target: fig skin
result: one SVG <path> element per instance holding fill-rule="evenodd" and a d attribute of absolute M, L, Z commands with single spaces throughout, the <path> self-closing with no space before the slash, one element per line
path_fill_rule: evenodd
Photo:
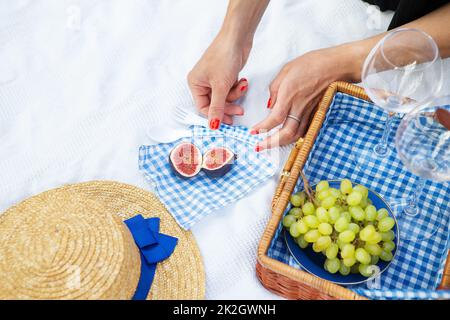
<path fill-rule="evenodd" d="M 233 155 L 228 162 L 221 167 L 216 169 L 209 169 L 203 165 L 202 164 L 202 169 L 208 177 L 213 178 L 217 178 L 222 177 L 230 171 L 233 165 L 237 158 L 237 155 L 232 152 L 233 151 L 226 149 L 233 154 Z"/>

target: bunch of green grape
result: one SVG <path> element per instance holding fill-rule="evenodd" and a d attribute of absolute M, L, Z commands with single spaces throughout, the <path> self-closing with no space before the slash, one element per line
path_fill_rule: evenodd
<path fill-rule="evenodd" d="M 393 255 L 395 234 L 392 229 L 396 221 L 390 216 L 385 208 L 377 209 L 368 198 L 368 189 L 361 185 L 353 185 L 349 179 L 343 179 L 340 184 L 340 189 L 330 188 L 328 181 L 321 181 L 317 184 L 312 201 L 310 201 L 304 191 L 291 195 L 290 201 L 293 206 L 282 222 L 301 248 L 305 248 L 311 245 L 313 250 L 326 256 L 324 267 L 330 274 L 338 272 L 343 275 L 351 273 L 359 273 L 366 277 L 371 276 L 376 269 L 374 267 L 380 259 L 387 262 L 393 260 Z"/>

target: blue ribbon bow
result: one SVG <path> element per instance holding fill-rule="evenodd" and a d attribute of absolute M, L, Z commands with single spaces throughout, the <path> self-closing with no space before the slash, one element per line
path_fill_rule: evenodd
<path fill-rule="evenodd" d="M 145 300 L 150 290 L 154 277 L 157 263 L 166 259 L 172 254 L 177 244 L 178 239 L 161 233 L 159 233 L 160 223 L 160 218 L 145 218 L 140 214 L 124 221 L 131 233 L 140 251 L 141 259 L 141 273 L 137 288 L 132 299 L 135 300 Z"/>

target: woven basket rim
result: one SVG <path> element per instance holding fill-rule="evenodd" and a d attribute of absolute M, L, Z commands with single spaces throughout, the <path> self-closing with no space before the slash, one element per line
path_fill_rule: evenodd
<path fill-rule="evenodd" d="M 316 292 L 311 295 L 318 296 L 317 291 L 321 297 L 325 296 L 332 299 L 366 300 L 367 299 L 344 287 L 319 278 L 306 272 L 289 266 L 268 256 L 267 252 L 286 208 L 288 204 L 289 198 L 293 191 L 302 169 L 307 159 L 333 99 L 337 92 L 345 93 L 370 102 L 370 99 L 363 89 L 356 85 L 341 81 L 337 81 L 329 85 L 322 98 L 305 137 L 300 139 L 296 144 L 291 153 L 281 175 L 280 182 L 276 190 L 272 204 L 272 215 L 265 229 L 258 246 L 257 256 L 258 276 L 262 284 L 273 289 L 274 283 L 265 283 L 262 274 L 264 268 L 285 278 L 277 281 L 286 281 L 281 285 L 276 285 L 278 294 L 292 296 L 292 292 L 283 291 L 284 287 L 292 287 L 296 283 L 306 284 L 311 290 Z M 441 284 L 438 289 L 448 289 L 450 286 L 450 250 L 449 252 L 443 273 Z"/>

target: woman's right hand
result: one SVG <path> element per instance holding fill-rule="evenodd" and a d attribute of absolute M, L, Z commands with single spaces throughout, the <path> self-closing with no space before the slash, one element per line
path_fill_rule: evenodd
<path fill-rule="evenodd" d="M 242 107 L 233 102 L 242 97 L 247 92 L 248 86 L 248 81 L 244 78 L 238 80 L 239 73 L 245 64 L 247 60 L 251 47 L 251 45 L 236 41 L 224 33 L 219 33 L 215 39 L 188 75 L 188 83 L 199 113 L 205 116 L 209 119 L 209 127 L 214 130 L 218 129 L 221 123 L 232 124 L 234 115 L 243 115 L 244 111 Z"/>

